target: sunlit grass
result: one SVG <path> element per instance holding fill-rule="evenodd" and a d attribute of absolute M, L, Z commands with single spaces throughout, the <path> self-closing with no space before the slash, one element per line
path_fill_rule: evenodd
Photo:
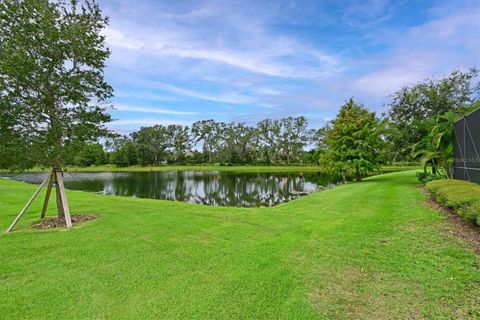
<path fill-rule="evenodd" d="M 67 191 L 73 213 L 96 213 L 102 217 L 70 230 L 34 231 L 28 226 L 39 217 L 41 201 L 35 202 L 13 234 L 0 234 L 0 317 L 12 319 L 37 318 L 77 319 L 82 318 L 142 319 L 325 319 L 329 318 L 382 319 L 474 319 L 480 317 L 480 285 L 479 260 L 470 248 L 445 231 L 445 222 L 441 215 L 425 206 L 423 197 L 416 184 L 414 171 L 374 176 L 359 183 L 348 184 L 274 207 L 250 209 L 202 206 L 176 202 L 97 195 L 75 191 Z M 34 190 L 36 186 L 0 179 L 0 228 L 4 231 Z M 54 214 L 53 202 L 49 213 Z"/>

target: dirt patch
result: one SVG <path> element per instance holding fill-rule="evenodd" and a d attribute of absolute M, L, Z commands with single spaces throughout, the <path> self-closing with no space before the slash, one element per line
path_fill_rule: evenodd
<path fill-rule="evenodd" d="M 427 200 L 430 207 L 436 210 L 441 212 L 447 219 L 450 224 L 450 228 L 447 228 L 446 232 L 454 235 L 466 242 L 471 246 L 478 255 L 480 255 L 480 228 L 477 227 L 467 222 L 461 217 L 457 215 L 454 211 L 442 205 L 435 201 L 435 200 L 428 190 L 424 187 L 422 187 L 421 190 L 424 194 Z"/>
<path fill-rule="evenodd" d="M 32 226 L 35 229 L 46 229 L 61 228 L 66 226 L 64 219 L 63 219 L 56 217 L 50 217 L 52 218 L 48 218 L 41 220 L 43 221 L 33 223 Z M 78 225 L 83 223 L 95 219 L 99 217 L 97 215 L 87 214 L 77 214 L 71 216 L 72 224 L 74 225 Z"/>

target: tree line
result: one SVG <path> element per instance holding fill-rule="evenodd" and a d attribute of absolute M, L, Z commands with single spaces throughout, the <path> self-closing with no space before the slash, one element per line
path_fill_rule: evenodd
<path fill-rule="evenodd" d="M 195 122 L 192 126 L 175 125 L 143 127 L 127 136 L 110 135 L 104 144 L 87 143 L 66 158 L 66 164 L 83 166 L 109 164 L 123 167 L 134 165 L 150 166 L 171 164 L 176 165 L 278 165 L 301 164 L 319 165 L 324 170 L 347 179 L 360 179 L 384 165 L 396 162 L 421 162 L 426 167 L 421 179 L 430 179 L 434 177 L 450 177 L 453 163 L 453 123 L 463 115 L 480 106 L 478 70 L 473 69 L 466 71 L 456 70 L 441 79 L 427 79 L 411 86 L 404 87 L 393 94 L 387 112 L 379 116 L 351 98 L 343 105 L 335 118 L 319 129 L 310 129 L 304 116 L 262 120 L 252 127 L 243 122 L 221 122 L 210 119 Z M 432 169 L 428 173 L 427 166 Z"/>
<path fill-rule="evenodd" d="M 317 164 L 321 169 L 349 179 L 360 179 L 383 164 L 402 161 L 421 161 L 425 167 L 423 179 L 450 175 L 453 161 L 453 123 L 467 112 L 479 107 L 480 86 L 478 69 L 456 70 L 440 79 L 426 79 L 415 84 L 401 88 L 391 95 L 386 114 L 377 115 L 352 98 L 346 101 L 334 119 L 326 123 L 322 128 L 310 129 L 304 116 L 278 119 L 266 119 L 252 126 L 242 122 L 197 121 L 190 127 L 178 125 L 144 127 L 128 136 L 115 135 L 105 127 L 111 119 L 108 110 L 112 105 L 113 90 L 104 79 L 105 62 L 110 53 L 101 31 L 108 25 L 108 18 L 103 16 L 97 3 L 89 0 L 80 2 L 73 0 L 64 2 L 4 0 L 0 2 L 0 118 L 0 168 L 23 170 L 38 165 L 53 168 L 58 171 L 70 164 L 86 166 L 110 163 L 119 166 L 177 164 L 212 164 L 235 165 L 259 164 L 272 165 L 299 164 Z"/>
<path fill-rule="evenodd" d="M 177 165 L 192 164 L 207 164 L 238 165 L 255 164 L 276 165 L 306 163 L 311 163 L 315 161 L 314 157 L 304 149 L 315 140 L 315 130 L 309 129 L 307 119 L 301 116 L 276 119 L 266 119 L 261 121 L 255 126 L 250 126 L 243 122 L 221 122 L 210 119 L 195 122 L 190 126 L 176 125 L 143 127 L 127 136 L 114 136 L 109 138 L 105 144 L 105 151 L 99 143 L 87 145 L 74 157 L 70 159 L 70 164 L 87 165 L 111 163 L 118 166 L 141 165 L 154 165 L 173 164 Z"/>

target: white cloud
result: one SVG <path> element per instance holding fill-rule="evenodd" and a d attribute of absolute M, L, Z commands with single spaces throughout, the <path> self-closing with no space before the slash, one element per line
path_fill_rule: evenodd
<path fill-rule="evenodd" d="M 291 39 L 270 34 L 260 35 L 264 32 L 260 29 L 256 37 L 257 45 L 235 46 L 207 41 L 200 41 L 196 39 L 194 32 L 190 33 L 170 27 L 169 31 L 176 37 L 160 35 L 153 30 L 129 30 L 125 27 L 117 28 L 111 27 L 106 30 L 107 44 L 118 50 L 124 49 L 136 51 L 140 54 L 146 54 L 159 60 L 166 57 L 185 59 L 192 59 L 210 62 L 219 65 L 226 65 L 254 73 L 270 76 L 286 78 L 316 78 L 329 76 L 342 68 L 338 58 L 327 54 L 316 49 L 310 48 Z M 297 61 L 297 65 L 293 66 L 285 59 L 289 57 Z"/>
<path fill-rule="evenodd" d="M 355 80 L 353 82 L 352 86 L 354 90 L 368 93 L 373 96 L 384 97 L 394 92 L 400 88 L 425 78 L 425 73 L 412 71 L 406 68 L 395 68 L 390 68 L 370 73 Z"/>
<path fill-rule="evenodd" d="M 129 107 L 132 102 L 137 112 L 166 114 L 184 101 L 185 110 L 201 113 L 208 110 L 218 112 L 214 119 L 227 121 L 241 112 L 250 112 L 259 116 L 270 114 L 277 116 L 312 114 L 320 118 L 337 110 L 349 96 L 353 96 L 370 107 L 377 108 L 384 103 L 387 96 L 401 87 L 429 77 L 443 75 L 458 67 L 463 68 L 480 65 L 479 19 L 478 4 L 473 8 L 439 1 L 435 3 L 445 9 L 435 10 L 428 4 L 426 11 L 407 18 L 398 16 L 415 6 L 403 1 L 372 0 L 368 1 L 355 0 L 333 5 L 335 14 L 321 10 L 332 6 L 313 1 L 293 1 L 289 3 L 202 0 L 191 3 L 155 1 L 135 3 L 121 0 L 122 10 L 111 7 L 111 27 L 105 32 L 112 54 L 107 69 L 114 85 L 119 84 L 118 101 Z M 162 107 L 155 113 L 138 106 L 151 104 L 141 100 L 158 100 Z M 156 119 L 127 120 L 123 125 L 132 125 L 128 121 L 142 121 L 150 126 Z M 423 23 L 416 26 L 407 25 L 422 18 Z"/>
<path fill-rule="evenodd" d="M 236 104 L 248 104 L 253 102 L 253 99 L 251 97 L 239 94 L 234 92 L 226 93 L 222 93 L 215 95 L 202 93 L 172 85 L 165 83 L 158 82 L 154 82 L 148 86 L 159 89 L 181 95 L 199 99 L 203 100 L 219 102 L 223 103 Z"/>
<path fill-rule="evenodd" d="M 126 111 L 144 113 L 156 113 L 161 114 L 182 115 L 195 115 L 199 113 L 197 112 L 185 111 L 179 111 L 171 109 L 167 109 L 155 107 L 147 107 L 135 106 L 120 104 L 115 104 L 114 108 L 119 111 Z"/>
<path fill-rule="evenodd" d="M 181 121 L 173 119 L 159 119 L 143 118 L 138 119 L 133 119 L 115 120 L 109 123 L 109 127 L 113 128 L 122 127 L 128 126 L 132 128 L 137 128 L 141 126 L 167 125 L 171 125 L 173 124 L 189 126 L 194 122 L 192 121 Z"/>
<path fill-rule="evenodd" d="M 354 91 L 367 93 L 373 97 L 384 97 L 395 92 L 403 86 L 410 85 L 426 78 L 442 76 L 457 68 L 466 68 L 480 65 L 480 42 L 478 38 L 480 30 L 480 11 L 474 10 L 469 12 L 458 14 L 432 20 L 423 24 L 411 28 L 404 34 L 398 34 L 396 39 L 391 39 L 395 47 L 390 53 L 360 61 L 364 63 L 364 68 L 371 71 L 361 76 L 354 78 L 351 82 L 351 87 Z"/>

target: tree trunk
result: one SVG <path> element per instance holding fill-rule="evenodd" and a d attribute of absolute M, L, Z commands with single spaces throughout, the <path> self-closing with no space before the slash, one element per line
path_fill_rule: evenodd
<path fill-rule="evenodd" d="M 62 150 L 62 131 L 61 122 L 55 110 L 56 99 L 53 90 L 48 90 L 48 94 L 45 101 L 45 108 L 48 114 L 50 122 L 50 126 L 49 130 L 51 135 L 51 143 L 53 156 L 52 161 L 53 173 L 55 177 L 56 200 L 57 206 L 57 213 L 59 218 L 65 220 L 67 228 L 71 228 L 72 226 L 69 208 L 63 183 L 62 170 L 63 161 L 61 152 Z"/>

